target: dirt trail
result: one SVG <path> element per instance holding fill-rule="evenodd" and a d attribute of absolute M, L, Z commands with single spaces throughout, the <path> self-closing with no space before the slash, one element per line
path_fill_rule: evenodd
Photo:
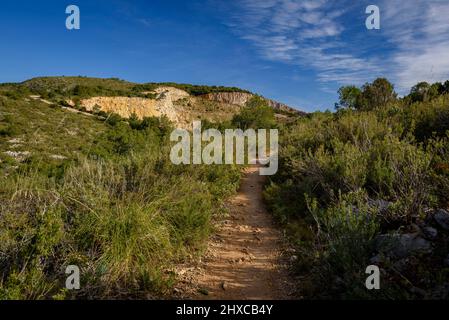
<path fill-rule="evenodd" d="M 281 258 L 283 245 L 281 233 L 274 225 L 271 217 L 264 206 L 262 196 L 263 185 L 265 177 L 259 175 L 258 166 L 247 168 L 239 191 L 229 202 L 230 214 L 221 224 L 209 244 L 208 252 L 199 267 L 195 268 L 195 274 L 190 276 L 188 280 L 196 289 L 191 299 L 215 299 L 219 300 L 248 299 L 289 299 L 290 285 L 285 259 Z"/>

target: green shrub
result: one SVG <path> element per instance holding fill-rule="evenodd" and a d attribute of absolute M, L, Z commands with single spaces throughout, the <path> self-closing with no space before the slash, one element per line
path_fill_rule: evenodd
<path fill-rule="evenodd" d="M 269 129 L 275 127 L 274 110 L 266 104 L 265 100 L 259 97 L 255 96 L 251 100 L 247 102 L 246 106 L 242 109 L 240 113 L 234 116 L 232 120 L 232 124 L 237 128 L 244 130 L 249 128 L 258 129 Z"/>
<path fill-rule="evenodd" d="M 367 196 L 362 192 L 357 192 L 344 195 L 340 194 L 335 203 L 323 209 L 320 209 L 316 200 L 307 199 L 310 212 L 316 222 L 317 238 L 317 243 L 321 244 L 318 265 L 320 265 L 318 283 L 326 283 L 331 286 L 338 280 L 339 289 L 347 296 L 356 295 L 355 291 L 362 290 L 358 289 L 366 277 L 364 273 L 366 266 L 369 265 L 369 259 L 374 246 L 374 238 L 379 228 L 376 218 L 376 212 L 369 208 L 366 203 Z M 308 253 L 313 255 L 314 250 Z"/>
<path fill-rule="evenodd" d="M 342 103 L 348 106 L 333 114 L 329 112 L 318 112 L 298 120 L 284 128 L 280 136 L 279 171 L 270 180 L 264 192 L 264 196 L 274 215 L 289 233 L 289 237 L 297 248 L 299 257 L 296 269 L 307 282 L 301 284 L 300 290 L 307 298 L 409 298 L 410 294 L 394 272 L 388 268 L 390 280 L 385 282 L 385 289 L 379 294 L 368 294 L 364 287 L 365 271 L 374 252 L 373 240 L 377 234 L 400 230 L 413 230 L 412 226 L 423 221 L 429 208 L 446 208 L 449 204 L 449 164 L 448 160 L 449 142 L 445 115 L 448 109 L 448 97 L 443 95 L 412 104 L 406 99 L 393 99 L 394 92 L 389 89 L 375 97 L 377 88 L 366 89 L 375 95 L 369 104 L 382 98 L 386 103 L 357 110 L 351 110 L 352 89 L 348 88 Z M 431 279 L 427 265 L 417 272 L 414 278 Z M 373 199 L 389 205 L 381 210 L 372 207 Z M 440 270 L 435 266 L 434 274 L 439 274 Z"/>

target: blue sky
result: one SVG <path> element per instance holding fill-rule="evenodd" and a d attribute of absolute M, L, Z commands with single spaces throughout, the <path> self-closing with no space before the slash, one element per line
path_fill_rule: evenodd
<path fill-rule="evenodd" d="M 412 85 L 421 80 L 432 82 L 449 79 L 449 0 L 376 0 L 372 1 L 334 0 L 171 0 L 129 0 L 14 1 L 4 0 L 0 12 L 0 28 L 2 36 L 0 55 L 0 82 L 17 82 L 37 76 L 56 75 L 82 75 L 102 77 L 117 77 L 134 82 L 161 82 L 168 81 L 198 84 L 238 86 L 307 111 L 331 109 L 337 98 L 336 91 L 341 85 L 352 84 L 361 85 L 380 76 L 389 77 L 400 93 L 406 93 Z M 81 12 L 81 31 L 68 31 L 65 27 L 65 8 L 71 4 L 79 5 Z M 365 26 L 366 8 L 370 4 L 378 5 L 381 13 L 381 30 L 367 30 Z"/>

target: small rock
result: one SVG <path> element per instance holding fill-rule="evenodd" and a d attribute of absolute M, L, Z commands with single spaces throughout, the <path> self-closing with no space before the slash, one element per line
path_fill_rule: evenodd
<path fill-rule="evenodd" d="M 383 256 L 380 254 L 378 254 L 370 259 L 370 263 L 374 265 L 378 265 L 382 263 L 384 260 Z"/>
<path fill-rule="evenodd" d="M 16 138 L 9 140 L 8 143 L 13 144 L 19 144 L 23 143 L 23 140 L 19 138 Z"/>
<path fill-rule="evenodd" d="M 377 208 L 380 213 L 382 213 L 388 210 L 392 203 L 381 199 L 377 200 L 370 200 L 368 201 L 368 205 L 371 207 Z"/>
<path fill-rule="evenodd" d="M 173 290 L 175 294 L 178 294 L 182 292 L 182 290 L 178 288 L 174 288 Z"/>
<path fill-rule="evenodd" d="M 21 161 L 25 160 L 31 153 L 27 151 L 22 151 L 24 152 L 18 151 L 17 152 L 11 151 L 7 151 L 3 153 L 5 154 L 16 159 L 16 160 Z"/>
<path fill-rule="evenodd" d="M 439 209 L 434 215 L 434 219 L 441 228 L 447 231 L 449 231 L 449 212 L 445 211 L 447 210 Z"/>
<path fill-rule="evenodd" d="M 63 160 L 67 159 L 67 157 L 60 155 L 50 155 L 50 158 L 57 160 Z"/>
<path fill-rule="evenodd" d="M 376 237 L 376 247 L 378 251 L 384 253 L 389 256 L 393 256 L 399 258 L 403 258 L 416 253 L 429 253 L 432 249 L 430 242 L 418 236 L 418 234 L 384 234 Z"/>
<path fill-rule="evenodd" d="M 425 226 L 426 227 L 422 227 L 421 229 L 425 237 L 430 240 L 434 240 L 436 239 L 438 235 L 438 231 L 434 228 L 433 227 Z"/>

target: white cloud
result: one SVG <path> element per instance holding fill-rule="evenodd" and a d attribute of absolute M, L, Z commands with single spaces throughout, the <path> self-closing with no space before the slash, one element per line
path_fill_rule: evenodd
<path fill-rule="evenodd" d="M 405 93 L 415 84 L 420 81 L 426 81 L 431 82 L 449 80 L 449 5 L 446 1 L 432 0 L 418 0 L 402 5 L 385 0 L 386 18 L 386 28 L 390 41 L 396 45 L 396 49 L 392 56 L 391 63 L 394 69 L 392 76 L 393 81 L 395 81 L 399 90 Z"/>
<path fill-rule="evenodd" d="M 449 78 L 449 2 L 445 0 L 379 0 L 378 5 L 381 11 L 381 31 L 370 35 L 364 24 L 366 6 L 372 3 L 368 1 L 355 2 L 351 0 L 332 1 L 328 0 L 241 0 L 236 2 L 236 10 L 231 11 L 232 19 L 228 24 L 238 35 L 252 43 L 264 58 L 309 68 L 316 72 L 318 81 L 322 82 L 324 88 L 328 83 L 349 84 L 362 84 L 379 76 L 385 76 L 392 80 L 403 94 L 413 85 L 420 81 L 441 81 Z M 376 50 L 379 45 L 388 49 L 384 51 Z M 357 22 L 361 25 L 353 27 Z"/>

